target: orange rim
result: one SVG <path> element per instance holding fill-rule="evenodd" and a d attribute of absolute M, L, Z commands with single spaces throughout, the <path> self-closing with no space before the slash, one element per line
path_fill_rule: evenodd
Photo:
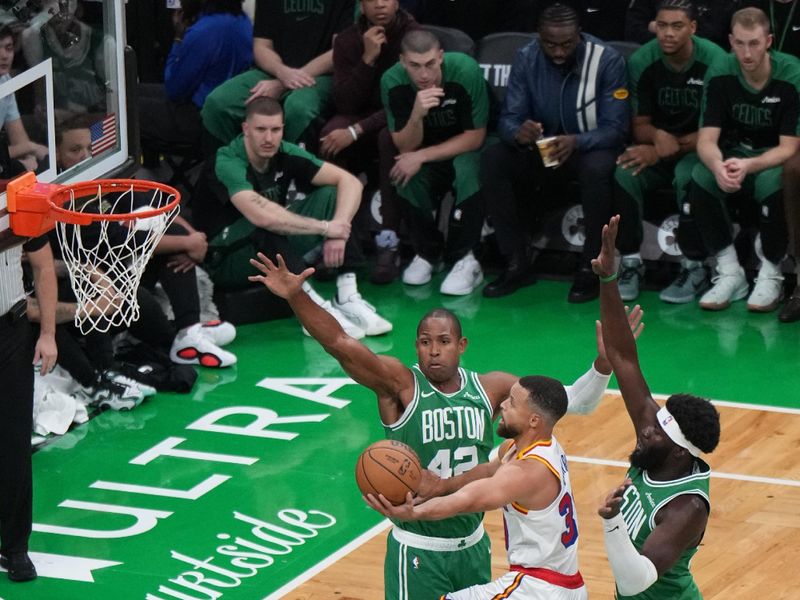
<path fill-rule="evenodd" d="M 124 179 L 100 179 L 70 184 L 54 184 L 55 191 L 51 191 L 48 196 L 48 200 L 53 216 L 56 220 L 76 225 L 86 225 L 96 221 L 128 221 L 136 219 L 145 219 L 165 213 L 176 207 L 180 201 L 180 193 L 174 188 L 166 184 L 146 180 Z M 70 200 L 71 196 L 80 197 L 96 194 L 99 188 L 101 193 L 112 193 L 119 190 L 124 187 L 124 191 L 143 192 L 150 192 L 157 190 L 173 196 L 173 200 L 164 206 L 145 211 L 133 213 L 122 213 L 106 214 L 86 213 L 66 209 L 59 205 Z"/>

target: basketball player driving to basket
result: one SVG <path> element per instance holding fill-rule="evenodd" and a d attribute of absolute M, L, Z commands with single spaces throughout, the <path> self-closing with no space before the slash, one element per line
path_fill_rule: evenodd
<path fill-rule="evenodd" d="M 488 462 L 493 445 L 492 421 L 518 379 L 514 374 L 498 371 L 481 374 L 460 368 L 460 358 L 467 346 L 458 317 L 444 309 L 435 309 L 423 316 L 417 328 L 415 343 L 418 363 L 409 368 L 393 357 L 376 355 L 366 346 L 345 334 L 340 325 L 303 292 L 302 283 L 315 271 L 310 268 L 297 275 L 290 272 L 279 255 L 277 265 L 260 253 L 257 258 L 250 261 L 262 274 L 249 277 L 286 300 L 307 330 L 356 382 L 374 391 L 377 397 L 379 413 L 387 437 L 406 443 L 416 451 L 424 468 L 420 497 L 431 497 L 451 493 L 473 480 L 487 477 L 493 471 Z M 482 525 L 483 514 L 479 512 L 450 517 L 439 521 L 396 522 L 388 539 L 385 563 L 385 597 L 389 600 L 427 600 L 453 590 L 490 582 L 491 576 L 490 543 Z M 588 413 L 594 410 L 604 393 L 611 369 L 606 358 L 598 325 L 597 330 L 598 355 L 592 367 L 566 390 L 569 412 Z"/>
<path fill-rule="evenodd" d="M 578 568 L 578 525 L 573 500 L 566 455 L 552 433 L 554 425 L 566 413 L 568 401 L 565 387 L 557 380 L 541 376 L 526 376 L 513 385 L 508 396 L 501 404 L 501 418 L 497 428 L 498 435 L 508 439 L 501 445 L 498 455 L 488 465 L 491 476 L 470 483 L 451 495 L 434 498 L 416 506 L 410 492 L 404 505 L 394 506 L 383 496 L 367 495 L 367 503 L 377 511 L 394 520 L 440 520 L 454 515 L 501 508 L 503 512 L 510 569 L 508 573 L 490 583 L 448 593 L 441 600 L 484 600 L 490 598 L 518 598 L 522 600 L 586 600 L 587 591 Z"/>

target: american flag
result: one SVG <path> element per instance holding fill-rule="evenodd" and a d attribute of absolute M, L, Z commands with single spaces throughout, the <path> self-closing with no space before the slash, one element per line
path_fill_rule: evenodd
<path fill-rule="evenodd" d="M 91 151 L 93 157 L 104 151 L 115 146 L 117 142 L 116 125 L 116 114 L 108 114 L 103 119 L 92 124 L 90 128 L 91 136 Z"/>

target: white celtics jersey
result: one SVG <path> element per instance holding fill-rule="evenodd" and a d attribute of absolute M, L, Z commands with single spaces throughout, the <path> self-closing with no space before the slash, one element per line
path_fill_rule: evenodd
<path fill-rule="evenodd" d="M 530 510 L 516 503 L 503 506 L 506 537 L 506 546 L 510 565 L 528 568 L 546 569 L 563 575 L 572 575 L 578 573 L 578 558 L 577 551 L 578 527 L 569 476 L 566 456 L 556 439 L 552 437 L 549 441 L 540 441 L 520 451 L 513 443 L 503 457 L 503 462 L 514 460 L 536 460 L 546 465 L 561 484 L 560 493 L 551 505 L 542 510 Z"/>

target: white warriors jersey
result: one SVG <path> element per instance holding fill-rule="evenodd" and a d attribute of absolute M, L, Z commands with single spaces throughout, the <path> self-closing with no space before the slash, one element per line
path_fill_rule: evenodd
<path fill-rule="evenodd" d="M 578 556 L 577 551 L 578 527 L 568 470 L 566 454 L 553 436 L 549 441 L 540 441 L 520 451 L 513 442 L 502 458 L 503 463 L 513 460 L 534 460 L 543 463 L 560 482 L 560 492 L 551 505 L 541 510 L 530 510 L 516 503 L 507 504 L 503 508 L 507 552 L 510 565 L 526 568 L 545 569 L 566 575 L 572 575 L 578 573 Z"/>

